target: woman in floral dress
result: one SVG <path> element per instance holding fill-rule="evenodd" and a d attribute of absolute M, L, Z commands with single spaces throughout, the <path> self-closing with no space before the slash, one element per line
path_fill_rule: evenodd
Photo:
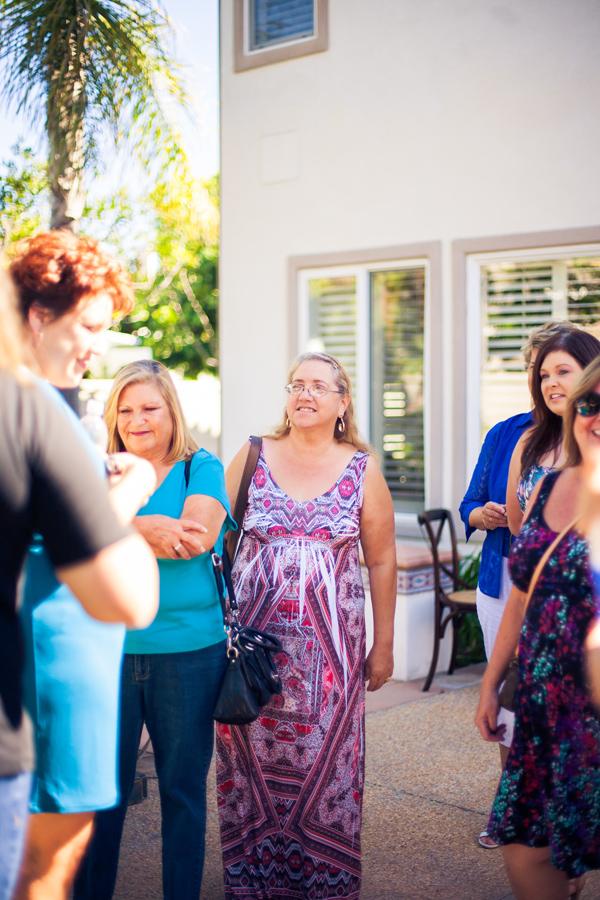
<path fill-rule="evenodd" d="M 476 722 L 485 740 L 498 741 L 502 728 L 497 728 L 498 688 L 515 647 L 519 643 L 519 684 L 516 695 L 514 736 L 487 830 L 503 846 L 505 862 L 516 900 L 566 900 L 571 890 L 580 893 L 586 870 L 600 868 L 600 720 L 590 698 L 586 680 L 584 645 L 587 634 L 597 616 L 586 542 L 578 529 L 571 527 L 555 548 L 538 578 L 526 612 L 524 608 L 529 582 L 544 551 L 577 514 L 585 490 L 584 471 L 600 444 L 600 357 L 587 367 L 569 394 L 564 417 L 565 468 L 546 475 L 537 485 L 528 504 L 525 522 L 513 545 L 509 564 L 513 585 L 490 662 L 484 677 Z"/>
<path fill-rule="evenodd" d="M 277 662 L 283 685 L 283 695 L 274 697 L 250 726 L 217 725 L 217 784 L 227 900 L 269 900 L 343 897 L 349 900 L 359 897 L 361 878 L 361 820 L 365 744 L 364 725 L 365 679 L 373 692 L 391 678 L 396 576 L 393 504 L 387 486 L 373 457 L 360 439 L 354 422 L 349 379 L 341 364 L 327 354 L 313 353 L 299 358 L 290 374 L 284 423 L 263 445 L 249 493 L 241 546 L 234 567 L 241 622 L 275 634 L 283 644 Z M 359 540 L 368 570 L 374 620 L 374 644 L 365 660 L 364 593 L 359 560 Z M 248 450 L 244 445 L 227 472 L 228 492 L 235 501 Z"/>

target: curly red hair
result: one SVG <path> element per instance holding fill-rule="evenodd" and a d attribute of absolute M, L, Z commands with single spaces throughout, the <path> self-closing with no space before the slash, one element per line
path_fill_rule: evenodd
<path fill-rule="evenodd" d="M 134 294 L 130 275 L 120 262 L 107 254 L 96 240 L 88 237 L 78 237 L 66 230 L 54 230 L 23 241 L 18 247 L 10 266 L 10 271 L 18 293 L 20 310 L 24 320 L 28 319 L 29 310 L 33 307 L 41 308 L 56 319 L 73 310 L 83 298 L 106 292 L 112 299 L 115 312 L 127 313 L 133 308 Z"/>

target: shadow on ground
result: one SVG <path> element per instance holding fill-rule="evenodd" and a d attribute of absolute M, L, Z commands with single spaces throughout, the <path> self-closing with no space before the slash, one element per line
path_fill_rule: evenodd
<path fill-rule="evenodd" d="M 413 699 L 408 694 L 402 704 L 367 714 L 367 749 L 363 825 L 363 887 L 360 900 L 511 900 L 512 894 L 503 869 L 501 851 L 484 851 L 477 846 L 477 835 L 485 826 L 499 775 L 499 757 L 497 747 L 483 742 L 473 724 L 479 686 L 472 684 L 464 688 Z M 162 897 L 160 869 L 160 811 L 155 777 L 149 779 L 149 800 L 128 810 L 115 900 L 158 900 Z M 205 872 L 201 900 L 224 900 L 213 768 L 209 777 L 209 810 Z M 600 873 L 591 873 L 582 900 L 600 900 Z M 149 772 L 154 775 L 151 760 Z"/>

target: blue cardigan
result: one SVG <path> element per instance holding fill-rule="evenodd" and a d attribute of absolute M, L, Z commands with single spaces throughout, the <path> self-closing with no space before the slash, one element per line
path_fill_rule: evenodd
<path fill-rule="evenodd" d="M 487 434 L 467 491 L 460 505 L 460 515 L 465 527 L 467 541 L 476 529 L 469 525 L 469 517 L 473 509 L 483 506 L 488 500 L 504 505 L 506 501 L 506 492 L 510 462 L 513 451 L 520 437 L 532 424 L 532 417 L 530 413 L 523 413 L 512 417 L 496 425 Z M 511 537 L 508 527 L 498 528 L 488 531 L 483 544 L 479 577 L 479 587 L 484 594 L 495 598 L 499 598 L 502 564 L 502 557 L 508 557 Z"/>

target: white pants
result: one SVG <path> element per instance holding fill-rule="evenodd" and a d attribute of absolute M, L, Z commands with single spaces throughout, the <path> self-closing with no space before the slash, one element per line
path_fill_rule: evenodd
<path fill-rule="evenodd" d="M 494 598 L 484 594 L 478 587 L 476 594 L 477 612 L 483 635 L 486 657 L 490 659 L 504 610 L 512 585 L 508 572 L 508 559 L 503 557 L 500 590 L 500 598 Z M 498 725 L 504 724 L 506 728 L 504 737 L 501 743 L 510 748 L 513 736 L 514 714 L 501 708 L 498 715 Z"/>

